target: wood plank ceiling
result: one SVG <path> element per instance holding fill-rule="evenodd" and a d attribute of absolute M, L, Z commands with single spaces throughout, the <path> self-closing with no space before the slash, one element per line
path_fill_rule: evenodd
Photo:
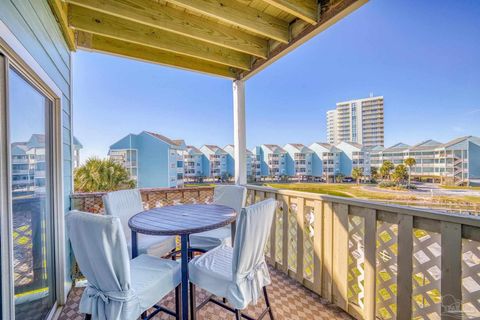
<path fill-rule="evenodd" d="M 112 54 L 234 79 L 246 79 L 317 34 L 362 5 L 369 0 L 165 0 L 48 0 L 71 50 L 78 48 Z"/>

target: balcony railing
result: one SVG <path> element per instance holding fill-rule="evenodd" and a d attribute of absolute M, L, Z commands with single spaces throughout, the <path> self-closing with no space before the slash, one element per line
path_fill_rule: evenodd
<path fill-rule="evenodd" d="M 440 213 L 432 211 L 359 200 L 301 192 L 249 186 L 248 205 L 266 198 L 274 198 L 279 202 L 266 254 L 270 263 L 305 286 L 359 319 L 377 319 L 445 318 L 461 311 L 470 318 L 480 318 L 480 220 L 475 217 Z"/>
<path fill-rule="evenodd" d="M 327 196 L 311 193 L 276 189 L 248 185 L 247 206 L 269 197 L 277 200 L 277 209 L 266 251 L 267 260 L 273 266 L 358 319 L 376 319 L 448 318 L 448 311 L 462 311 L 470 318 L 480 318 L 480 219 L 470 216 L 448 214 L 432 211 L 346 198 Z M 174 189 L 142 189 L 142 197 L 145 208 L 184 203 L 198 203 L 211 202 L 213 197 L 213 187 L 197 187 Z M 97 213 L 103 212 L 102 193 L 87 193 L 72 195 L 73 208 Z"/>

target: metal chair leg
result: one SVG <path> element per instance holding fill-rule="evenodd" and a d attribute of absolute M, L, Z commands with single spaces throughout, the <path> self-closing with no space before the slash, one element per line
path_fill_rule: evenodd
<path fill-rule="evenodd" d="M 235 311 L 235 319 L 237 320 L 241 320 L 241 311 L 237 309 Z"/>
<path fill-rule="evenodd" d="M 180 291 L 181 285 L 178 285 L 175 289 L 175 306 L 176 320 L 180 320 L 181 318 L 181 309 L 180 305 L 181 301 L 180 297 L 181 295 L 181 289 Z"/>
<path fill-rule="evenodd" d="M 268 296 L 267 290 L 266 287 L 263 287 L 264 298 L 265 298 L 266 305 L 268 309 L 269 315 L 271 320 L 274 320 L 273 310 L 272 310 Z"/>
<path fill-rule="evenodd" d="M 191 315 L 191 320 L 196 320 L 196 300 L 195 285 L 192 283 L 189 284 L 190 293 L 190 297 Z"/>

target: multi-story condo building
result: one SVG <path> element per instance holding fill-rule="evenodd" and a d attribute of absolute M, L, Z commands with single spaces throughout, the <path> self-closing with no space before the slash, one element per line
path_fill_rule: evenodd
<path fill-rule="evenodd" d="M 201 180 L 204 176 L 203 168 L 203 164 L 204 154 L 197 148 L 193 146 L 186 146 L 186 148 L 183 152 L 184 170 L 184 180 L 191 182 L 197 182 Z"/>
<path fill-rule="evenodd" d="M 184 140 L 172 140 L 162 135 L 151 132 L 144 131 L 138 134 L 130 134 L 119 140 L 110 146 L 109 153 L 109 158 L 121 164 L 130 172 L 132 179 L 136 180 L 137 187 L 143 188 L 164 187 L 177 187 L 182 186 L 184 182 L 183 175 L 183 152 L 186 148 Z"/>
<path fill-rule="evenodd" d="M 403 164 L 405 157 L 405 152 L 412 146 L 410 146 L 401 142 L 390 147 L 386 148 L 379 146 L 373 148 L 369 150 L 370 156 L 370 161 L 371 167 L 380 168 L 385 160 L 391 161 L 394 165 Z"/>
<path fill-rule="evenodd" d="M 257 177 L 256 163 L 255 158 L 253 152 L 247 149 L 246 152 L 246 157 L 247 179 L 250 181 L 255 181 L 260 176 L 258 171 L 258 175 Z M 234 148 L 234 144 L 228 144 L 223 149 L 228 153 L 227 158 L 227 169 L 228 173 L 231 177 L 235 177 L 235 171 Z"/>
<path fill-rule="evenodd" d="M 203 171 L 206 176 L 213 179 L 223 179 L 228 178 L 227 162 L 227 158 L 228 154 L 225 150 L 215 145 L 204 145 L 199 149 L 205 156 L 203 163 Z"/>
<path fill-rule="evenodd" d="M 46 182 L 45 151 L 45 134 L 33 134 L 27 142 L 16 142 L 12 143 L 11 153 L 12 163 L 12 186 L 13 192 L 17 195 L 26 195 L 32 193 L 32 192 L 41 193 L 45 191 Z M 74 157 L 79 157 L 82 146 L 76 137 L 73 137 L 73 143 Z"/>
<path fill-rule="evenodd" d="M 370 176 L 370 156 L 367 148 L 360 144 L 352 142 L 347 142 L 343 141 L 336 145 L 336 148 L 341 151 L 340 156 L 340 173 L 345 176 L 351 176 L 353 168 L 360 168 L 366 177 Z"/>
<path fill-rule="evenodd" d="M 480 181 L 480 138 L 472 136 L 467 136 L 458 138 L 446 143 L 442 143 L 434 140 L 427 140 L 413 146 L 400 143 L 386 149 L 380 148 L 374 148 L 370 151 L 371 163 L 372 167 L 380 167 L 384 161 L 390 161 L 396 165 L 403 163 L 409 157 L 416 159 L 416 165 L 411 168 L 412 177 L 450 184 L 471 184 Z"/>
<path fill-rule="evenodd" d="M 340 156 L 342 151 L 335 147 L 334 145 L 326 143 L 316 142 L 308 147 L 314 152 L 312 158 L 312 165 L 313 163 L 312 171 L 314 177 L 319 177 L 323 178 L 327 182 L 335 182 L 335 178 L 340 172 Z"/>
<path fill-rule="evenodd" d="M 258 154 L 257 152 L 257 148 L 254 148 L 250 151 L 252 155 L 252 175 L 254 179 L 252 180 L 256 181 L 261 180 L 262 174 L 261 168 L 262 166 L 262 159 L 261 154 Z"/>
<path fill-rule="evenodd" d="M 255 153 L 259 159 L 260 163 L 261 175 L 263 177 L 271 177 L 277 179 L 283 176 L 287 175 L 287 153 L 284 149 L 277 145 L 273 144 L 263 144 L 263 145 L 256 147 Z"/>
<path fill-rule="evenodd" d="M 337 103 L 336 109 L 327 111 L 326 117 L 327 119 L 327 141 L 331 144 L 337 144 L 343 141 L 359 143 L 366 147 L 384 146 L 384 100 L 382 96 L 373 97 L 342 102 Z"/>
<path fill-rule="evenodd" d="M 312 176 L 312 161 L 313 151 L 304 145 L 296 143 L 285 144 L 284 149 L 287 153 L 287 162 L 286 160 L 287 174 L 289 176 L 294 177 L 299 180 L 307 179 Z"/>

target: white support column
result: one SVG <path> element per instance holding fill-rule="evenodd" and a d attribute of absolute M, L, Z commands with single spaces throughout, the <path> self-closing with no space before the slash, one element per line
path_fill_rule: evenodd
<path fill-rule="evenodd" d="M 246 139 L 245 116 L 245 85 L 243 80 L 235 80 L 233 83 L 233 100 L 234 132 L 234 147 L 235 169 L 235 183 L 241 185 L 245 185 L 247 182 L 246 153 Z"/>

